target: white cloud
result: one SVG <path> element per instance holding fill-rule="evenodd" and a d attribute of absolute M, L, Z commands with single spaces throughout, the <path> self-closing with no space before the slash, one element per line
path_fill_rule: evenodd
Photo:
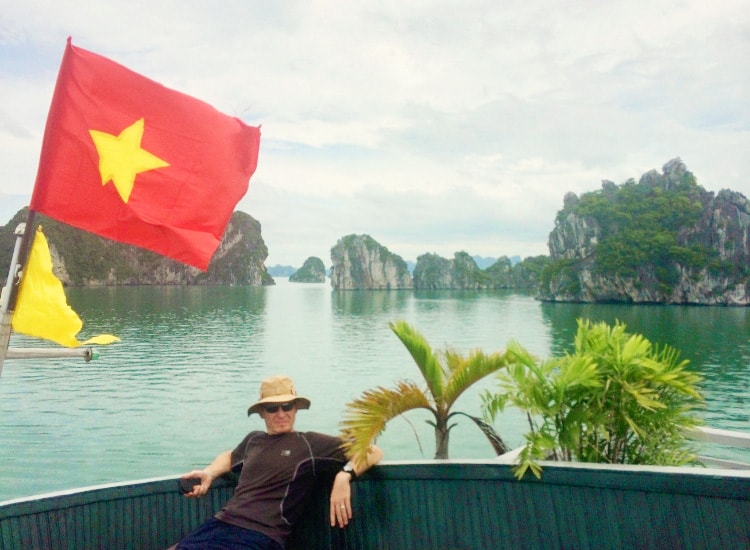
<path fill-rule="evenodd" d="M 450 0 L 405 2 L 232 0 L 218 4 L 201 1 L 116 2 L 31 0 L 3 5 L 0 26 L 0 160 L 4 173 L 0 193 L 30 195 L 47 111 L 65 39 L 71 35 L 75 44 L 106 56 L 164 84 L 200 98 L 252 124 L 263 124 L 260 165 L 241 207 L 259 220 L 270 252 L 268 263 L 300 264 L 311 254 L 330 262 L 329 251 L 339 237 L 352 233 L 367 233 L 408 260 L 428 251 L 450 256 L 458 249 L 489 256 L 546 253 L 546 240 L 565 193 L 597 190 L 602 179 L 625 182 L 679 155 L 707 189 L 732 188 L 750 196 L 750 74 L 750 15 L 743 0 L 541 1 Z"/>

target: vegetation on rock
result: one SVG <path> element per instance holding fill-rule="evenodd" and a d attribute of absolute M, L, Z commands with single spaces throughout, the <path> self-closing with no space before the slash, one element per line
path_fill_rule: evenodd
<path fill-rule="evenodd" d="M 312 283 L 324 283 L 326 277 L 325 266 L 322 260 L 316 257 L 308 257 L 305 261 L 302 267 L 289 277 L 289 282 Z"/>
<path fill-rule="evenodd" d="M 565 196 L 564 207 L 558 214 L 549 241 L 551 260 L 541 275 L 540 297 L 549 300 L 578 301 L 603 301 L 729 304 L 747 305 L 750 301 L 750 202 L 741 194 L 724 190 L 715 196 L 698 185 L 696 179 L 678 158 L 664 165 L 662 175 L 653 170 L 643 175 L 638 183 L 631 179 L 619 186 L 605 180 L 601 190 L 584 194 L 579 198 L 571 193 Z"/>
<path fill-rule="evenodd" d="M 703 211 L 702 191 L 689 171 L 677 182 L 667 188 L 654 185 L 639 184 L 631 179 L 620 187 L 605 189 L 599 193 L 588 193 L 582 196 L 575 210 L 577 216 L 596 218 L 601 230 L 599 243 L 596 248 L 596 267 L 600 272 L 610 274 L 635 275 L 639 266 L 646 264 L 655 265 L 657 275 L 664 284 L 674 283 L 674 261 L 678 260 L 698 269 L 706 267 L 711 256 L 710 251 L 697 243 L 688 243 L 682 247 L 679 241 L 680 231 L 697 223 Z"/>
<path fill-rule="evenodd" d="M 508 258 L 504 256 L 485 269 L 480 269 L 473 258 L 465 252 L 455 252 L 453 260 L 446 259 L 434 254 L 419 255 L 413 276 L 415 288 L 424 290 L 457 289 L 463 290 L 504 289 L 537 290 L 541 274 L 549 259 L 545 256 L 530 257 L 513 266 Z"/>

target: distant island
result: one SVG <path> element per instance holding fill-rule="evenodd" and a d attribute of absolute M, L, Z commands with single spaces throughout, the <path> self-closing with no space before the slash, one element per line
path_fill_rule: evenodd
<path fill-rule="evenodd" d="M 273 277 L 289 277 L 294 274 L 298 269 L 292 266 L 276 264 L 276 265 L 267 268 L 268 273 Z"/>
<path fill-rule="evenodd" d="M 653 170 L 619 185 L 604 179 L 599 190 L 580 195 L 566 194 L 548 240 L 550 256 L 485 258 L 458 251 L 449 259 L 428 252 L 408 262 L 367 235 L 344 235 L 331 249 L 330 285 L 336 290 L 371 290 L 512 289 L 533 293 L 542 301 L 750 305 L 750 203 L 743 194 L 724 189 L 715 194 L 702 188 L 678 157 L 665 164 L 661 173 Z M 137 247 L 110 241 L 38 215 L 50 245 L 55 275 L 67 286 L 142 285 L 241 285 L 262 286 L 276 284 L 272 276 L 287 277 L 293 282 L 326 282 L 324 261 L 311 256 L 300 269 L 278 265 L 268 269 L 263 265 L 269 254 L 262 237 L 260 223 L 247 213 L 235 212 L 206 273 Z M 0 277 L 6 277 L 15 240 L 13 233 L 19 223 L 26 221 L 28 209 L 22 208 L 0 231 Z"/>
<path fill-rule="evenodd" d="M 326 278 L 325 266 L 322 260 L 316 257 L 309 257 L 304 263 L 302 267 L 289 277 L 289 282 L 310 283 L 324 283 Z"/>
<path fill-rule="evenodd" d="M 288 265 L 276 264 L 267 268 L 268 273 L 273 277 L 291 277 L 299 268 Z M 472 258 L 480 269 L 485 269 L 496 263 L 499 258 L 495 257 L 485 257 L 478 255 L 473 255 Z M 416 266 L 416 262 L 411 260 L 406 260 L 407 268 L 412 275 Z M 513 266 L 521 262 L 521 256 L 515 255 L 510 257 L 510 261 Z"/>
<path fill-rule="evenodd" d="M 213 257 L 206 272 L 141 248 L 109 240 L 59 222 L 40 214 L 35 217 L 35 226 L 42 225 L 49 244 L 53 263 L 53 271 L 65 286 L 181 285 L 241 285 L 260 286 L 273 285 L 274 281 L 265 268 L 264 262 L 269 254 L 261 235 L 260 223 L 248 214 L 236 211 L 232 215 L 220 245 Z M 16 227 L 27 219 L 29 208 L 22 208 L 0 231 L 0 276 L 5 282 L 15 241 L 14 232 Z"/>
<path fill-rule="evenodd" d="M 411 289 L 434 290 L 453 289 L 466 290 L 511 289 L 534 290 L 538 287 L 541 271 L 549 260 L 545 256 L 530 258 L 516 264 L 506 257 L 499 258 L 486 269 L 481 269 L 473 257 L 463 251 L 455 253 L 454 259 L 446 259 L 434 254 L 424 254 L 418 258 L 412 276 L 405 261 L 369 236 L 365 235 L 349 235 L 340 239 L 330 252 L 333 262 L 331 281 L 332 287 L 337 290 L 398 290 Z"/>
<path fill-rule="evenodd" d="M 341 290 L 370 289 L 533 289 L 539 299 L 543 301 L 750 305 L 750 202 L 740 193 L 724 189 L 715 195 L 700 186 L 678 157 L 665 164 L 661 174 L 654 170 L 642 175 L 638 182 L 632 179 L 620 185 L 604 180 L 600 191 L 587 193 L 579 197 L 571 192 L 565 196 L 563 209 L 558 212 L 548 243 L 551 255 L 527 258 L 515 265 L 505 257 L 483 270 L 466 252 L 456 252 L 452 260 L 433 254 L 420 255 L 411 274 L 402 258 L 365 235 L 350 235 L 341 239 L 332 250 L 332 287 Z"/>
<path fill-rule="evenodd" d="M 548 244 L 552 261 L 544 271 L 538 297 L 548 301 L 744 305 L 750 305 L 750 201 L 740 193 L 724 189 L 715 195 L 698 185 L 695 177 L 678 157 L 666 163 L 661 174 L 654 170 L 642 175 L 638 182 L 631 179 L 619 185 L 605 179 L 599 191 L 587 193 L 579 197 L 571 193 L 565 196 L 563 209 L 558 212 Z"/>

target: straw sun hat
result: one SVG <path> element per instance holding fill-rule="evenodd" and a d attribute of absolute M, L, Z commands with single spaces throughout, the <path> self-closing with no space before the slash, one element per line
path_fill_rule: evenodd
<path fill-rule="evenodd" d="M 280 375 L 267 378 L 261 382 L 260 391 L 260 400 L 248 408 L 248 416 L 254 413 L 259 413 L 262 409 L 263 405 L 271 403 L 283 403 L 295 401 L 297 409 L 309 409 L 311 404 L 309 399 L 297 395 L 292 379 L 287 376 Z"/>

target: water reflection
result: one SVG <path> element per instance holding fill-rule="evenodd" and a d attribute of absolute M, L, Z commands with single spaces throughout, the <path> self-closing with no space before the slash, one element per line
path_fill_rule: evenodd
<path fill-rule="evenodd" d="M 626 324 L 629 332 L 642 334 L 655 343 L 668 344 L 684 352 L 686 357 L 701 363 L 711 354 L 734 355 L 738 349 L 741 353 L 747 350 L 749 338 L 750 308 L 734 308 L 706 306 L 657 306 L 598 304 L 565 304 L 543 303 L 541 307 L 546 323 L 552 330 L 554 354 L 570 349 L 578 318 L 589 319 L 593 322 L 603 321 L 612 324 L 619 320 Z"/>
<path fill-rule="evenodd" d="M 374 314 L 379 315 L 394 311 L 401 311 L 406 303 L 410 301 L 412 296 L 410 291 L 396 290 L 377 290 L 373 291 L 352 290 L 348 291 L 332 291 L 331 296 L 332 307 L 336 315 L 351 315 L 358 316 Z"/>

